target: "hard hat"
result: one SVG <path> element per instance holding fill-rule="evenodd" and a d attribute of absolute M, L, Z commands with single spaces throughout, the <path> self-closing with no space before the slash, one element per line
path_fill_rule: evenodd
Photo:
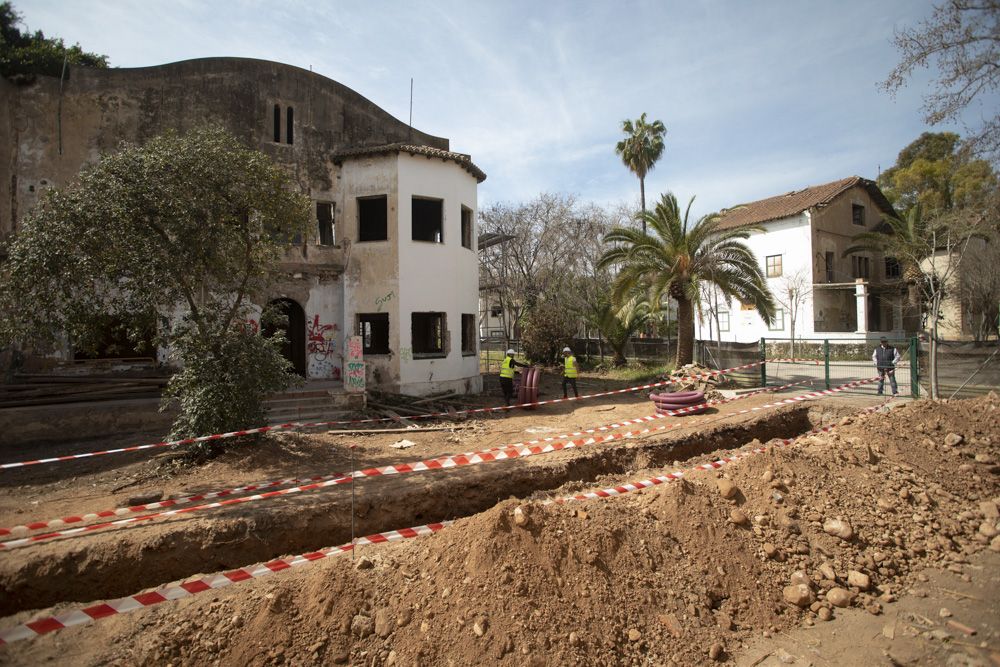
<path fill-rule="evenodd" d="M 514 349 L 508 349 L 506 352 L 507 355 L 514 355 L 516 354 Z"/>
<path fill-rule="evenodd" d="M 563 348 L 562 352 L 568 352 L 572 353 L 572 352 L 571 348 L 567 346 Z"/>

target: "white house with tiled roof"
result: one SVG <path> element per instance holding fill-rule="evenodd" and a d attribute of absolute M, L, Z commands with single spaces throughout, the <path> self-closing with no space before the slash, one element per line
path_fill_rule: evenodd
<path fill-rule="evenodd" d="M 852 236 L 880 225 L 883 214 L 894 214 L 892 206 L 873 181 L 854 176 L 722 210 L 721 229 L 748 228 L 750 236 L 746 242 L 758 260 L 772 293 L 781 302 L 775 322 L 767 326 L 752 305 L 710 298 L 696 327 L 698 339 L 749 342 L 765 338 L 789 338 L 792 332 L 787 294 L 789 286 L 798 283 L 801 295 L 794 331 L 796 338 L 855 338 L 859 336 L 902 335 L 916 325 L 903 319 L 904 290 L 897 262 L 878 253 L 864 252 L 843 256 L 844 251 L 852 245 Z"/>

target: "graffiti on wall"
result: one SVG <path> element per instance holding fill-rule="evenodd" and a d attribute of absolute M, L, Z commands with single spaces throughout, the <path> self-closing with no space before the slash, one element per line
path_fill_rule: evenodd
<path fill-rule="evenodd" d="M 393 299 L 395 295 L 393 291 L 390 292 L 376 299 L 375 303 L 377 312 L 381 312 L 384 305 Z"/>
<path fill-rule="evenodd" d="M 341 365 L 341 356 L 338 350 L 337 339 L 338 325 L 334 323 L 321 323 L 319 314 L 315 314 L 308 325 L 307 336 L 307 353 L 309 365 L 308 376 L 316 378 L 340 379 L 342 374 Z"/>
<path fill-rule="evenodd" d="M 352 336 L 347 339 L 346 349 L 347 357 L 345 364 L 346 372 L 345 385 L 345 389 L 350 392 L 364 392 L 366 383 L 366 365 L 363 359 L 363 348 L 361 336 Z"/>

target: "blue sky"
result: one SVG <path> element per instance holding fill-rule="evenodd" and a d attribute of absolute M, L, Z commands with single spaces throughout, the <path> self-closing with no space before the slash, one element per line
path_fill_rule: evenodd
<path fill-rule="evenodd" d="M 471 0 L 448 2 L 354 2 L 150 0 L 14 0 L 27 26 L 108 55 L 113 66 L 134 67 L 208 56 L 240 56 L 274 60 L 309 68 L 349 86 L 405 122 L 408 116 L 410 77 L 415 79 L 413 122 L 418 129 L 450 138 L 453 150 L 469 153 L 490 177 L 480 187 L 480 204 L 528 199 L 543 191 L 571 193 L 603 205 L 638 201 L 638 183 L 614 153 L 622 119 L 646 112 L 668 127 L 665 155 L 647 178 L 647 201 L 670 189 L 684 200 L 698 194 L 697 214 L 852 175 L 871 177 L 892 164 L 899 150 L 925 130 L 919 107 L 931 74 L 922 71 L 894 100 L 877 87 L 898 60 L 890 41 L 894 28 L 912 25 L 931 13 L 931 3 L 915 0 L 614 2 L 606 1 L 490 2 Z M 995 95 L 966 114 L 972 123 L 1000 102 Z"/>

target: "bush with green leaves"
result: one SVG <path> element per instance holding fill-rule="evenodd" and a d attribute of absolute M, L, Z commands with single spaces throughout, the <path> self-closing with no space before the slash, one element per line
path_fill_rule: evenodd
<path fill-rule="evenodd" d="M 273 337 L 264 337 L 250 327 L 237 324 L 209 344 L 191 326 L 181 326 L 171 341 L 173 355 L 182 366 L 171 378 L 165 396 L 164 408 L 170 402 L 176 402 L 181 413 L 173 425 L 171 437 L 182 438 L 192 434 L 228 432 L 264 423 L 266 417 L 263 403 L 268 394 L 284 389 L 300 379 L 291 373 L 291 363 L 281 355 L 280 349 L 286 340 L 280 328 Z M 219 441 L 210 441 L 191 445 L 190 450 L 196 459 L 210 458 L 219 450 Z"/>
<path fill-rule="evenodd" d="M 521 343 L 524 353 L 528 359 L 536 363 L 548 364 L 556 362 L 563 347 L 570 345 L 576 333 L 577 321 L 573 314 L 557 303 L 542 302 L 535 305 L 526 318 L 522 328 Z"/>
<path fill-rule="evenodd" d="M 280 260 L 294 235 L 305 233 L 310 219 L 310 202 L 265 154 L 248 148 L 220 127 L 205 127 L 180 135 L 171 132 L 141 145 L 127 144 L 82 170 L 74 184 L 50 190 L 24 219 L 9 244 L 7 260 L 0 267 L 0 343 L 43 352 L 67 339 L 77 348 L 111 320 L 141 325 L 126 327 L 133 339 L 150 332 L 144 324 L 154 312 L 159 322 L 152 343 L 168 347 L 182 370 L 171 382 L 167 396 L 177 398 L 182 412 L 172 428 L 175 436 L 193 436 L 258 425 L 263 417 L 261 402 L 267 392 L 280 390 L 295 379 L 279 350 L 279 343 L 244 331 L 246 320 L 253 316 L 252 296 L 264 294 L 280 274 Z"/>

